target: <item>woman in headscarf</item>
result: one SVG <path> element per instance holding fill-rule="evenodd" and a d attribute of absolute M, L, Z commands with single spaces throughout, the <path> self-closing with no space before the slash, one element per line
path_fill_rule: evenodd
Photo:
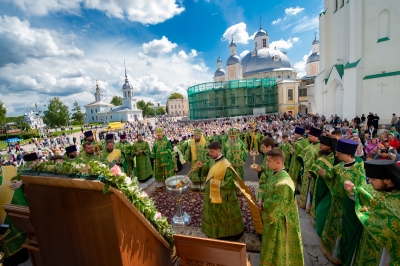
<path fill-rule="evenodd" d="M 377 153 L 379 146 L 379 140 L 378 138 L 374 138 L 367 146 L 365 149 L 365 153 L 368 154 L 372 155 L 373 156 L 374 156 L 376 152 Z"/>

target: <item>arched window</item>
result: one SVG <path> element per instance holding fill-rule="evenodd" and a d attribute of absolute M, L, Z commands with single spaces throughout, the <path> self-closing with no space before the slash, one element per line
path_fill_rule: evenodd
<path fill-rule="evenodd" d="M 131 95 L 130 91 L 128 91 L 128 97 L 132 96 Z"/>
<path fill-rule="evenodd" d="M 378 42 L 383 41 L 389 40 L 389 21 L 390 23 L 389 17 L 390 19 L 389 13 L 387 10 L 383 10 L 380 14 L 378 24 L 379 22 L 378 38 Z"/>
<path fill-rule="evenodd" d="M 92 115 L 93 114 L 93 110 L 91 110 Z"/>

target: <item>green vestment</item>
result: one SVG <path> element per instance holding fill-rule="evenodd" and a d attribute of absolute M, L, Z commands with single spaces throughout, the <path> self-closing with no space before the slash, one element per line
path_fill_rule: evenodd
<path fill-rule="evenodd" d="M 119 149 L 115 149 L 115 147 L 111 153 L 110 153 L 106 150 L 107 149 L 103 150 L 100 156 L 100 161 L 104 163 L 109 165 L 110 168 L 114 166 L 117 162 L 120 162 L 123 166 L 124 161 L 125 161 L 124 157 L 122 153 Z"/>
<path fill-rule="evenodd" d="M 133 161 L 134 155 L 132 151 L 132 146 L 128 141 L 124 142 L 120 142 L 122 141 L 119 142 L 115 144 L 115 148 L 121 150 L 122 153 L 124 158 L 123 167 L 124 173 L 128 174 L 127 175 L 127 176 L 132 177 L 134 176 L 134 165 Z"/>
<path fill-rule="evenodd" d="M 229 141 L 226 142 L 224 147 L 223 148 L 223 153 L 226 158 L 232 165 L 235 170 L 239 175 L 239 176 L 243 181 L 244 179 L 244 171 L 243 167 L 247 158 L 248 151 L 244 143 L 238 138 L 236 138 L 236 142 L 232 145 L 233 144 Z"/>
<path fill-rule="evenodd" d="M 148 178 L 149 176 L 153 174 L 153 170 L 151 166 L 151 163 L 149 155 L 150 155 L 150 148 L 148 142 L 141 140 L 143 141 L 138 141 L 134 143 L 132 147 L 133 153 L 140 152 L 138 151 L 143 151 L 143 153 L 141 153 L 135 157 L 136 159 L 136 175 L 139 181 L 140 180 L 144 180 Z"/>
<path fill-rule="evenodd" d="M 79 153 L 79 154 L 76 158 L 76 163 L 81 164 L 81 163 L 86 164 L 87 164 L 91 161 L 99 161 L 99 156 L 91 155 L 90 155 L 83 151 L 84 152 Z"/>
<path fill-rule="evenodd" d="M 266 196 L 263 203 L 262 220 L 263 218 L 263 231 L 260 258 L 260 266 L 274 265 L 299 266 L 304 265 L 303 251 L 300 226 L 297 204 L 294 196 L 295 192 L 295 186 L 291 178 L 286 171 L 282 170 L 272 175 L 267 181 L 266 192 Z"/>
<path fill-rule="evenodd" d="M 315 223 L 317 235 L 321 237 L 323 229 L 325 225 L 326 220 L 331 202 L 332 197 L 329 189 L 324 179 L 319 176 L 319 170 L 322 169 L 326 171 L 326 174 L 334 165 L 335 160 L 334 151 L 328 155 L 324 155 L 318 158 L 312 165 L 309 170 L 310 175 L 315 179 L 315 186 L 313 196 L 313 198 L 310 215 L 315 219 Z"/>
<path fill-rule="evenodd" d="M 236 178 L 231 168 L 227 167 L 224 178 L 220 185 L 220 191 L 222 198 L 222 203 L 212 203 L 210 197 L 210 180 L 206 181 L 201 227 L 202 232 L 211 238 L 219 238 L 240 235 L 244 230 L 244 225 L 240 207 L 236 194 L 236 191 L 234 181 Z M 223 157 L 216 161 L 210 159 L 208 163 L 203 164 L 203 173 L 207 173 L 214 165 L 226 159 Z"/>
<path fill-rule="evenodd" d="M 186 161 L 190 162 L 191 170 L 190 176 L 190 180 L 194 183 L 201 183 L 205 181 L 205 178 L 201 172 L 199 172 L 200 170 L 197 166 L 197 161 L 204 163 L 208 162 L 209 158 L 208 157 L 208 153 L 207 144 L 205 143 L 202 144 L 201 141 L 197 142 L 193 140 L 193 141 L 186 151 L 185 158 Z M 192 151 L 192 146 L 193 142 L 195 145 L 195 151 Z M 195 156 L 191 153 L 195 152 L 196 154 Z"/>
<path fill-rule="evenodd" d="M 226 142 L 227 142 L 228 138 L 229 137 L 225 134 L 220 134 L 219 139 L 220 143 L 222 146 L 223 147 L 224 147 Z"/>
<path fill-rule="evenodd" d="M 289 172 L 288 172 L 292 179 L 295 184 L 297 184 L 302 167 L 297 159 L 298 156 L 301 152 L 304 149 L 310 144 L 307 138 L 302 138 L 301 139 L 297 139 L 293 146 L 294 151 L 291 157 L 290 164 Z"/>
<path fill-rule="evenodd" d="M 282 142 L 279 146 L 278 148 L 284 152 L 285 158 L 285 164 L 284 162 L 285 168 L 288 172 L 290 168 L 290 151 L 291 153 L 292 146 L 289 142 L 285 143 Z"/>
<path fill-rule="evenodd" d="M 323 178 L 331 192 L 332 198 L 330 207 L 323 231 L 321 235 L 321 240 L 323 252 L 332 262 L 336 263 L 340 262 L 339 258 L 338 245 L 334 246 L 339 238 L 340 248 L 340 258 L 344 264 L 349 257 L 350 261 L 354 253 L 356 246 L 361 236 L 360 223 L 354 220 L 354 217 L 351 217 L 351 207 L 354 214 L 354 203 L 352 207 L 344 187 L 344 181 L 349 180 L 356 185 L 366 187 L 365 171 L 364 173 L 363 163 L 356 162 L 349 167 L 345 167 L 343 162 L 340 163 L 327 171 Z M 345 230 L 342 232 L 342 228 Z"/>
<path fill-rule="evenodd" d="M 320 149 L 318 141 L 309 145 L 304 149 L 300 153 L 297 158 L 301 165 L 303 169 L 303 173 L 301 177 L 301 185 L 299 201 L 299 205 L 301 208 L 305 208 L 308 213 L 311 208 L 311 204 L 307 205 L 307 201 L 308 193 L 313 193 L 314 183 L 313 179 L 309 180 L 308 176 L 309 174 L 309 170 L 314 162 L 318 157 L 318 153 Z"/>
<path fill-rule="evenodd" d="M 364 227 L 364 231 L 367 231 L 373 238 L 375 246 L 380 248 L 384 247 L 390 255 L 391 261 L 389 265 L 400 265 L 400 208 L 399 210 L 400 202 L 400 193 L 397 189 L 391 192 L 379 192 L 375 191 L 370 193 L 367 190 L 360 186 L 355 186 L 355 192 L 356 206 L 355 208 L 356 214 Z"/>
<path fill-rule="evenodd" d="M 21 231 L 15 227 L 10 219 L 7 215 L 2 223 L 9 225 L 8 233 L 4 235 L 0 235 L 0 252 L 4 252 L 6 258 L 11 256 L 17 252 L 22 249 L 22 246 L 25 242 L 27 235 L 25 231 Z M 24 192 L 22 187 L 18 188 L 20 189 L 15 190 L 11 201 L 10 204 L 24 206 L 28 206 Z M 8 185 L 3 183 L 3 178 L 0 172 L 0 184 L 1 190 L 9 189 Z M 3 208 L 3 206 L 0 207 Z"/>
<path fill-rule="evenodd" d="M 154 158 L 154 170 L 153 175 L 156 181 L 160 182 L 174 175 L 174 168 L 172 160 L 172 147 L 170 141 L 164 136 L 162 140 L 156 139 L 153 144 L 152 150 L 150 156 L 152 158 Z"/>

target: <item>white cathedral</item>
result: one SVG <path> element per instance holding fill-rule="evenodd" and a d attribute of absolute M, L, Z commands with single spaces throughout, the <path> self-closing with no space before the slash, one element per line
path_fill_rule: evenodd
<path fill-rule="evenodd" d="M 134 90 L 132 84 L 129 83 L 125 68 L 125 82 L 122 88 L 123 95 L 122 102 L 122 106 L 115 106 L 112 104 L 103 101 L 103 95 L 100 91 L 98 84 L 96 84 L 95 102 L 89 104 L 84 106 L 86 110 L 86 116 L 85 121 L 86 123 L 101 122 L 105 123 L 112 122 L 121 122 L 138 121 L 143 119 L 142 110 L 138 109 L 136 105 L 136 101 L 137 101 L 134 97 Z"/>
<path fill-rule="evenodd" d="M 316 112 L 329 117 L 336 114 L 341 117 L 350 120 L 357 116 L 366 115 L 370 112 L 377 113 L 381 118 L 380 123 L 389 123 L 393 112 L 399 114 L 398 108 L 400 96 L 400 66 L 397 51 L 400 46 L 400 32 L 397 28 L 400 23 L 400 6 L 398 0 L 383 0 L 379 1 L 371 0 L 356 1 L 350 0 L 324 0 L 324 9 L 319 18 L 320 40 L 319 73 L 316 78 L 315 85 L 315 96 Z"/>

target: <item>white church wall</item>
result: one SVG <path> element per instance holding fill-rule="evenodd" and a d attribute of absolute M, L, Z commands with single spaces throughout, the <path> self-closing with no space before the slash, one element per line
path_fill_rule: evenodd
<path fill-rule="evenodd" d="M 398 29 L 398 25 L 400 25 L 400 6 L 398 1 L 383 0 L 377 1 L 368 0 L 365 6 L 365 18 L 364 36 L 365 50 L 364 52 L 366 56 L 364 61 L 365 75 L 379 74 L 383 71 L 389 72 L 400 71 L 399 58 L 396 53 L 396 52 L 400 46 L 400 32 Z M 382 19 L 382 17 L 387 17 L 388 20 Z M 385 40 L 386 37 L 390 40 Z"/>
<path fill-rule="evenodd" d="M 369 112 L 377 113 L 380 118 L 380 123 L 389 124 L 393 113 L 400 114 L 399 108 L 400 90 L 400 76 L 399 75 L 395 76 L 386 77 L 371 79 L 363 80 L 363 88 L 364 96 L 362 109 L 365 114 Z"/>

